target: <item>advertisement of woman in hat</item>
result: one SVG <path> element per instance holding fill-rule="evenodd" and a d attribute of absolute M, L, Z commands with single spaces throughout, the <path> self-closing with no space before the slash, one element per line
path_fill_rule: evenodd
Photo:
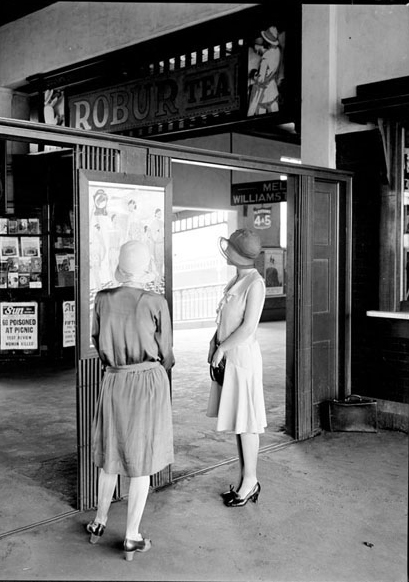
<path fill-rule="evenodd" d="M 278 31 L 275 26 L 271 26 L 266 30 L 261 32 L 261 39 L 256 40 L 253 52 L 257 53 L 260 57 L 258 71 L 251 72 L 251 78 L 252 88 L 250 94 L 248 112 L 248 116 L 252 116 L 262 114 L 275 112 L 279 110 L 279 103 L 278 78 L 281 62 L 281 51 Z"/>
<path fill-rule="evenodd" d="M 108 195 L 104 189 L 97 189 L 93 196 L 93 207 L 90 213 L 90 271 L 91 287 L 98 289 L 108 284 L 111 278 L 111 273 L 109 261 L 109 247 L 108 228 L 111 222 L 107 209 L 108 203 Z"/>
<path fill-rule="evenodd" d="M 239 229 L 232 234 L 228 240 L 222 236 L 219 240 L 219 249 L 229 264 L 236 266 L 237 274 L 227 285 L 217 311 L 217 330 L 210 343 L 208 361 L 215 369 L 224 361 L 224 377 L 221 385 L 216 380 L 212 380 L 207 412 L 208 417 L 217 417 L 216 430 L 235 432 L 239 461 L 238 485 L 221 494 L 225 505 L 229 507 L 243 506 L 250 500 L 257 502 L 261 487 L 257 477 L 257 462 L 259 446 L 259 434 L 263 432 L 267 425 L 264 400 L 262 370 L 262 357 L 256 334 L 265 299 L 265 282 L 255 267 L 255 262 L 261 251 L 260 238 L 250 229 Z"/>
<path fill-rule="evenodd" d="M 139 241 L 129 241 L 121 247 L 115 276 L 120 286 L 99 291 L 96 296 L 93 316 L 92 339 L 105 370 L 92 427 L 92 454 L 95 465 L 100 468 L 98 487 L 98 506 L 96 516 L 87 526 L 91 543 L 96 543 L 104 533 L 118 474 L 130 478 L 126 531 L 124 545 L 124 553 L 127 560 L 132 560 L 135 552 L 145 552 L 151 548 L 151 540 L 142 537 L 139 529 L 149 490 L 150 477 L 173 462 L 173 436 L 169 381 L 167 373 L 174 364 L 172 345 L 171 322 L 168 306 L 164 296 L 143 289 L 153 276 L 150 269 L 151 255 L 146 245 Z"/>

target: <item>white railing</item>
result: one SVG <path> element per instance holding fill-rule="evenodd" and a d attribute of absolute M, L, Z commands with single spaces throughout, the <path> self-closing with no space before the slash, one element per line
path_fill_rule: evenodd
<path fill-rule="evenodd" d="M 216 316 L 216 310 L 221 298 L 226 283 L 214 284 L 183 288 L 173 290 L 173 318 L 175 322 L 191 320 L 206 320 L 211 319 L 215 320 Z"/>

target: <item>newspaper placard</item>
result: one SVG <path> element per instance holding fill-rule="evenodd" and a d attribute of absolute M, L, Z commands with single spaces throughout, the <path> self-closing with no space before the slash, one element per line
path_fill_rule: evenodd
<path fill-rule="evenodd" d="M 75 346 L 75 301 L 63 301 L 63 347 L 68 347 Z"/>
<path fill-rule="evenodd" d="M 38 347 L 38 306 L 37 302 L 14 303 L 2 302 L 0 305 L 0 350 L 36 350 Z"/>

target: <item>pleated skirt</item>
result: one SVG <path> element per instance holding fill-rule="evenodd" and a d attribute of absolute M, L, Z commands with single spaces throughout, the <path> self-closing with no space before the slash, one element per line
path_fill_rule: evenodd
<path fill-rule="evenodd" d="M 106 473 L 123 475 L 129 477 L 145 476 L 155 474 L 173 462 L 173 433 L 169 381 L 165 369 L 158 362 L 146 363 L 107 369 L 103 379 L 92 427 L 92 454 L 95 465 L 104 469 Z"/>
<path fill-rule="evenodd" d="M 223 386 L 219 386 L 216 382 L 212 381 L 210 390 L 207 413 L 208 417 L 217 417 L 216 431 L 230 431 L 236 434 L 247 433 L 263 433 L 267 425 L 264 399 L 262 369 L 262 357 L 258 341 L 253 341 L 234 348 L 226 353 L 226 365 Z"/>

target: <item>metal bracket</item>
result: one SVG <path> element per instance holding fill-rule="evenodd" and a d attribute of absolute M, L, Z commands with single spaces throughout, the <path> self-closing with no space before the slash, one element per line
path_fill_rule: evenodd
<path fill-rule="evenodd" d="M 381 135 L 383 148 L 385 166 L 387 183 L 390 185 L 391 183 L 390 164 L 391 154 L 391 134 L 390 127 L 389 123 L 382 118 L 378 118 L 377 121 L 378 127 Z"/>

